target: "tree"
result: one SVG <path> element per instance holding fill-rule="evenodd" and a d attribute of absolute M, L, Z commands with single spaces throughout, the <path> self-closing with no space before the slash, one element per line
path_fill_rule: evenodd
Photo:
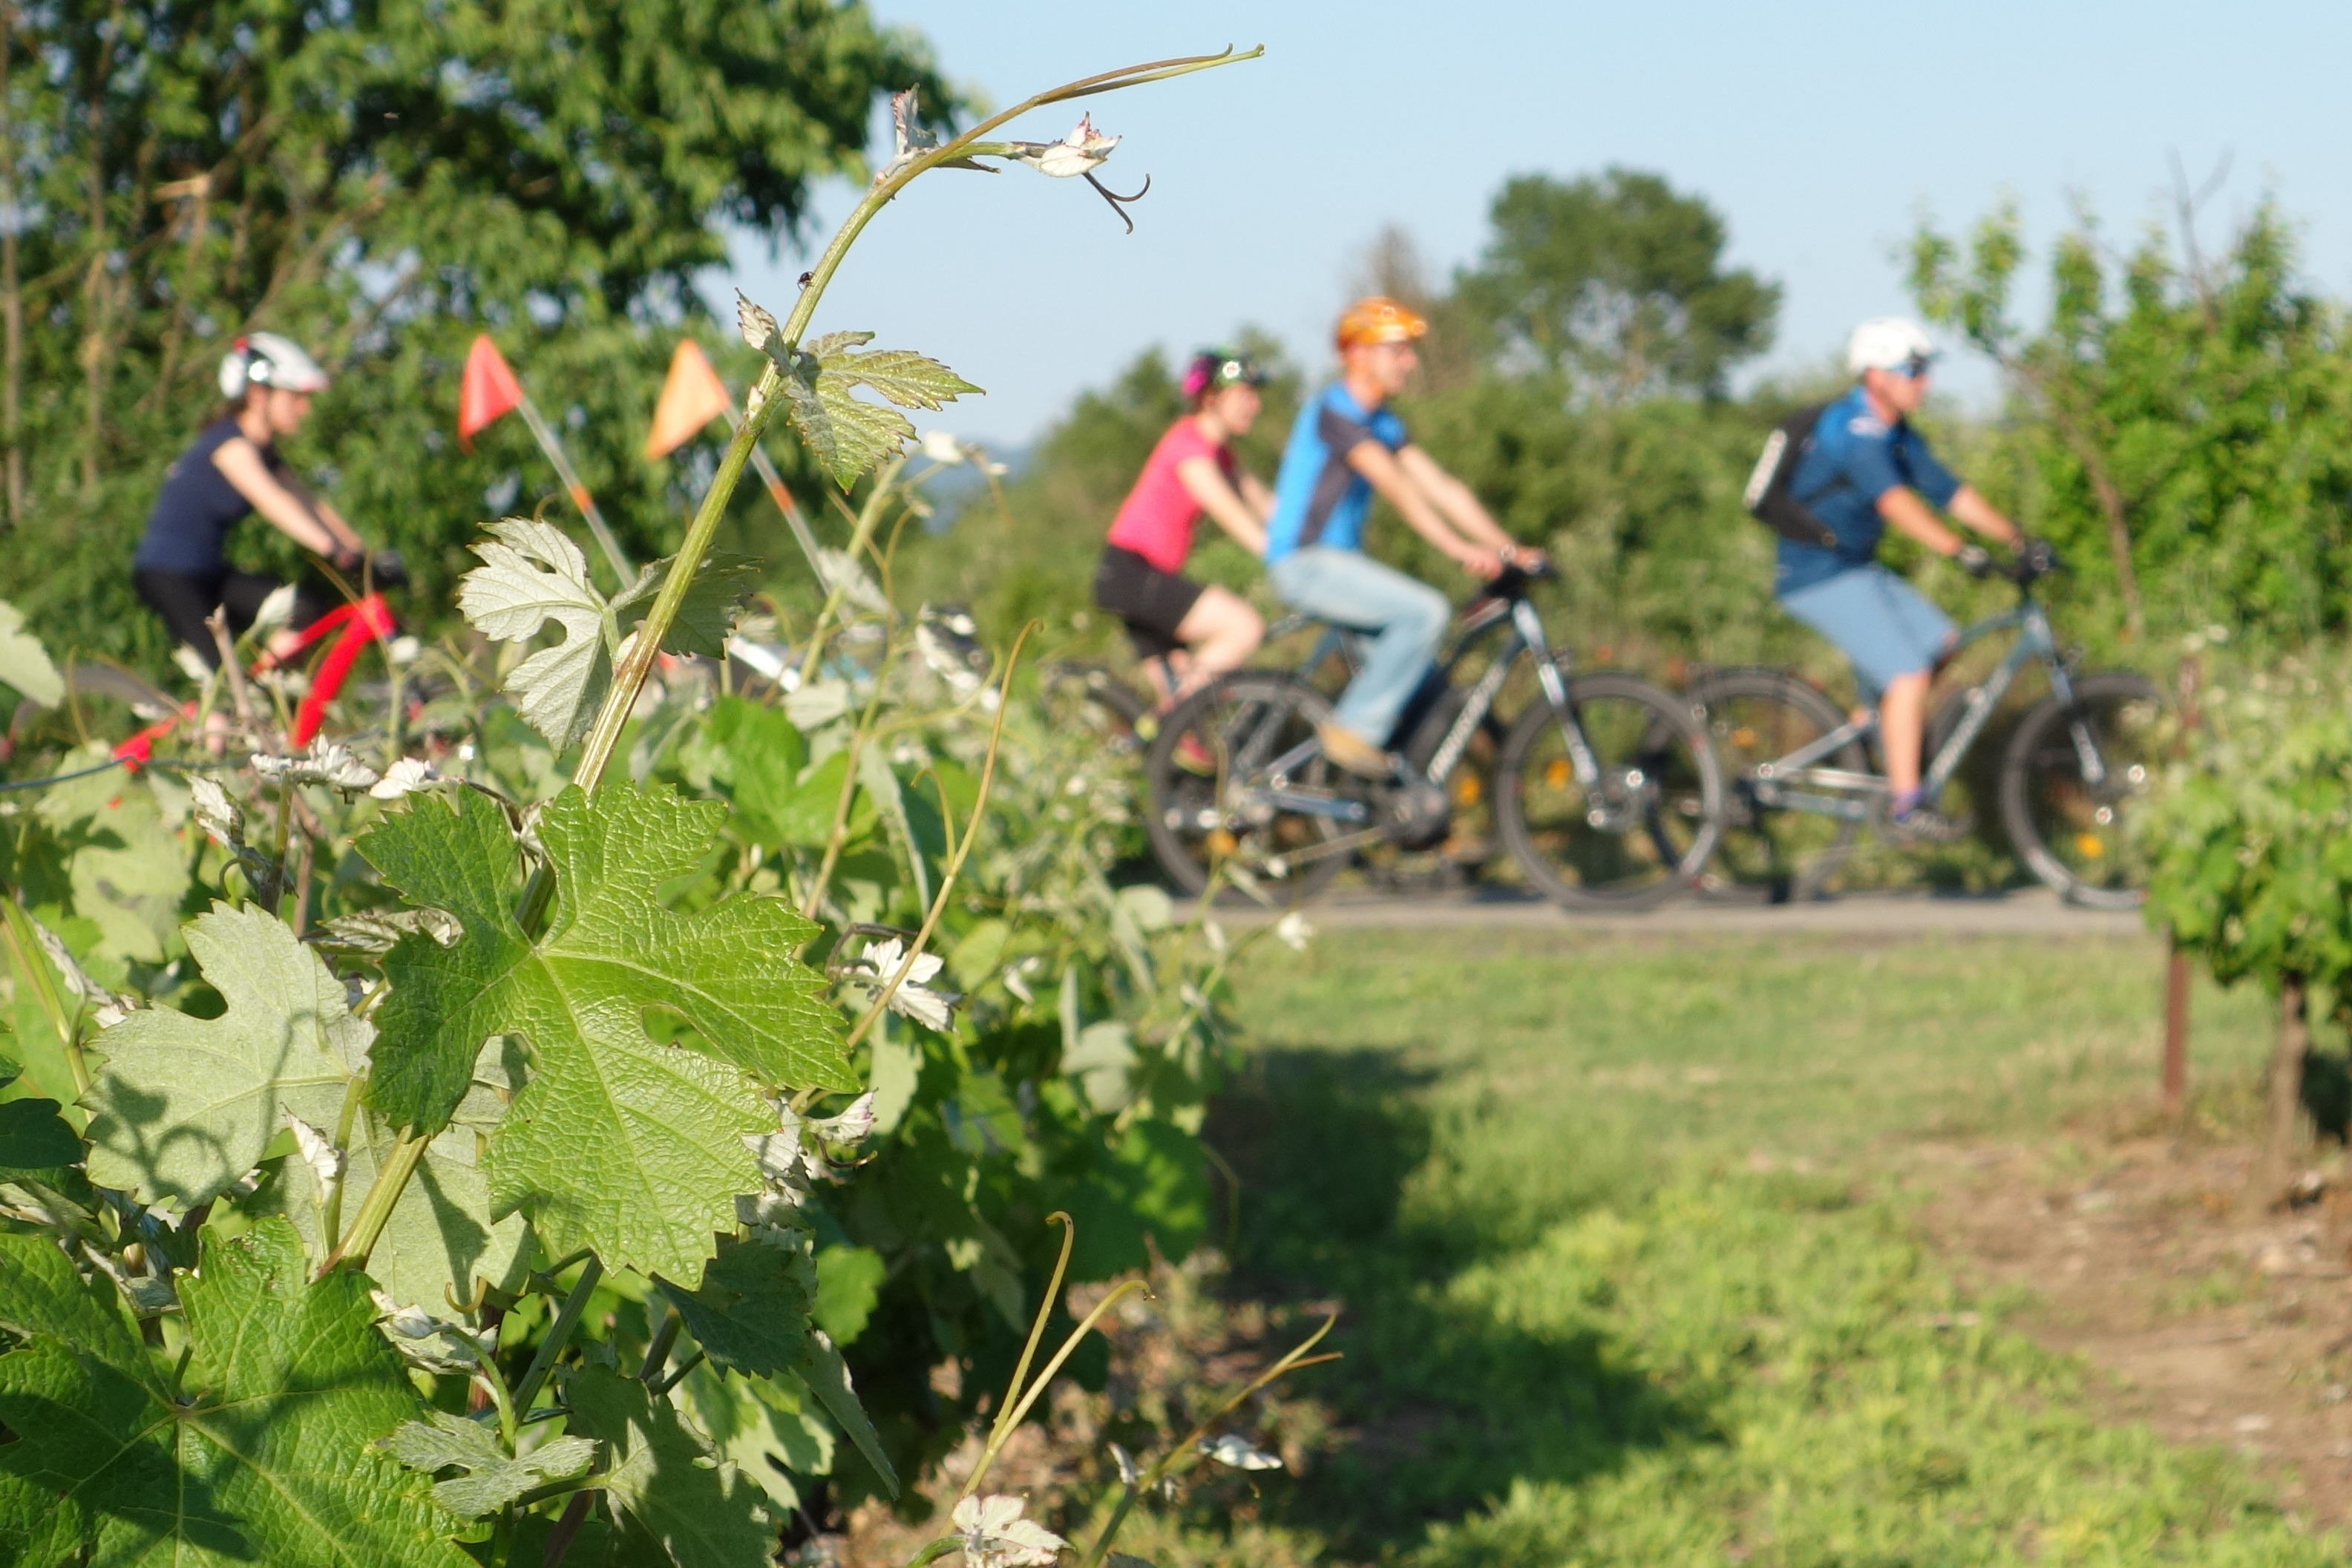
<path fill-rule="evenodd" d="M 915 36 L 879 27 L 856 0 L 762 0 L 722 11 L 667 0 L 578 6 L 541 0 L 364 0 L 326 8 L 264 1 L 110 0 L 105 5 L 5 8 L 9 26 L 0 181 L 32 218 L 1 256 L 0 445 L 16 531 L 0 587 L 63 643 L 129 655 L 159 653 L 164 637 L 130 597 L 128 559 L 163 467 L 207 413 L 215 361 L 236 333 L 265 326 L 310 344 L 338 378 L 290 454 L 373 538 L 408 549 L 425 597 L 441 602 L 488 488 L 522 486 L 522 508 L 551 489 L 520 431 L 493 430 L 469 459 L 446 449 L 457 367 L 473 332 L 494 334 L 570 435 L 583 476 L 642 556 L 674 546 L 678 496 L 635 449 L 670 336 L 702 315 L 693 279 L 724 259 L 730 227 L 780 242 L 797 232 L 815 181 L 861 172 L 876 92 L 914 84 L 934 117 L 957 109 Z M 246 547 L 260 564 L 291 567 L 291 549 L 257 528 Z"/>
<path fill-rule="evenodd" d="M 2006 441 L 2030 478 L 2020 506 L 2031 526 L 2056 539 L 2082 572 L 2075 593 L 2132 635 L 2220 623 L 2288 644 L 2344 624 L 2352 609 L 2346 589 L 2352 551 L 2345 497 L 2352 493 L 2352 455 L 2341 438 L 2352 413 L 2352 368 L 2339 308 L 2311 295 L 2297 278 L 2293 235 L 2275 208 L 2263 204 L 2211 262 L 2198 256 L 2187 213 L 2181 257 L 2156 232 L 2121 258 L 2105 249 L 2086 216 L 2051 252 L 2052 316 L 2038 333 L 2014 320 L 2011 296 L 2027 255 L 2016 210 L 2006 205 L 1985 217 L 1966 246 L 1926 226 L 1913 239 L 1912 283 L 1924 310 L 1996 358 L 2010 376 L 2014 416 Z"/>
<path fill-rule="evenodd" d="M 1770 346 L 1780 287 L 1722 264 L 1727 232 L 1721 217 L 1702 197 L 1679 193 L 1659 174 L 1615 167 L 1564 183 L 1540 174 L 1510 179 L 1490 205 L 1493 237 L 1478 265 L 1457 278 L 1456 296 L 1484 327 L 1503 358 L 1568 373 L 1602 402 L 1622 402 L 1662 392 L 1720 396 L 1730 368 Z"/>

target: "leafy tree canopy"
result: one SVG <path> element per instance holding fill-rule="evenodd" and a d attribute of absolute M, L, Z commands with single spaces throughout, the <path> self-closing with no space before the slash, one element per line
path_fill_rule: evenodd
<path fill-rule="evenodd" d="M 407 549 L 425 603 L 443 605 L 488 489 L 521 493 L 520 510 L 555 487 L 515 421 L 490 430 L 469 457 L 448 445 L 457 365 L 472 334 L 491 331 L 565 435 L 584 478 L 641 559 L 674 546 L 695 465 L 648 465 L 636 450 L 674 333 L 647 329 L 700 318 L 692 278 L 724 258 L 730 226 L 782 241 L 798 232 L 816 181 L 864 172 L 862 151 L 876 94 L 914 84 L 934 115 L 958 108 L 915 36 L 879 26 L 857 0 L 767 0 L 719 9 L 665 0 L 579 6 L 541 0 L 363 0 L 325 8 L 265 1 L 121 0 L 121 4 L 10 8 L 0 193 L 33 219 L 0 243 L 0 316 L 22 318 L 0 398 L 0 456 L 8 459 L 7 517 L 30 545 L 9 549 L 0 585 L 56 643 L 152 657 L 165 638 L 129 594 L 129 557 L 164 467 L 208 413 L 218 357 L 238 331 L 267 327 L 307 343 L 337 377 L 288 455 L 372 538 Z M 291 569 L 292 549 L 257 522 L 237 545 L 253 565 Z"/>
<path fill-rule="evenodd" d="M 1493 234 L 1480 263 L 1457 278 L 1456 297 L 1504 357 L 1572 375 L 1582 387 L 1607 402 L 1624 402 L 1663 392 L 1720 396 L 1729 370 L 1770 346 L 1780 286 L 1723 264 L 1727 233 L 1723 218 L 1703 197 L 1679 193 L 1657 173 L 1615 167 L 1564 183 L 1541 174 L 1514 177 L 1496 196 L 1489 210 Z"/>

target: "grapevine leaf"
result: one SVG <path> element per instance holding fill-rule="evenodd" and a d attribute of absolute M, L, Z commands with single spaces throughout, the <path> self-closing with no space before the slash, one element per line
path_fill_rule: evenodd
<path fill-rule="evenodd" d="M 815 929 L 776 898 L 740 894 L 684 915 L 660 907 L 659 886 L 695 870 L 724 809 L 614 781 L 592 799 L 573 787 L 543 809 L 537 826 L 556 885 L 547 932 L 533 941 L 516 925 L 510 904 L 520 879 L 519 849 L 498 807 L 470 791 L 450 803 L 429 799 L 389 818 L 361 841 L 362 852 L 413 902 L 446 911 L 464 933 L 446 949 L 424 934 L 404 936 L 383 961 L 393 989 L 382 1009 L 370 1100 L 393 1125 L 439 1132 L 467 1091 L 478 1051 L 491 1036 L 520 1035 L 531 1053 L 530 1080 L 490 1139 L 487 1166 L 496 1213 L 521 1207 L 556 1254 L 591 1245 L 608 1265 L 658 1272 L 695 1288 L 715 1232 L 733 1229 L 732 1194 L 755 1190 L 760 1179 L 740 1135 L 773 1130 L 774 1113 L 742 1074 L 768 1086 L 853 1087 L 838 1042 L 839 1018 L 823 1004 L 821 977 L 791 956 Z M 643 1021 L 655 1007 L 680 1013 L 696 1031 L 683 1046 L 656 1044 Z"/>
<path fill-rule="evenodd" d="M 790 417 L 814 457 L 845 487 L 886 458 L 895 455 L 914 434 L 911 423 L 894 410 L 858 400 L 853 395 L 849 381 L 820 369 L 812 380 L 787 373 L 781 382 Z"/>
<path fill-rule="evenodd" d="M 595 1442 L 581 1437 L 557 1437 L 527 1452 L 509 1457 L 484 1424 L 436 1409 L 425 1422 L 405 1421 L 379 1444 L 408 1469 L 429 1476 L 455 1467 L 468 1473 L 434 1484 L 434 1500 L 451 1513 L 466 1519 L 483 1518 L 539 1486 L 579 1478 L 587 1472 L 594 1457 Z"/>
<path fill-rule="evenodd" d="M 805 1252 L 729 1237 L 719 1241 L 716 1255 L 706 1266 L 699 1287 L 690 1291 L 664 1280 L 663 1290 L 679 1312 L 685 1326 L 714 1363 L 752 1377 L 767 1377 L 796 1368 L 807 1350 L 807 1325 L 816 1286 L 815 1271 Z"/>
<path fill-rule="evenodd" d="M 877 1432 L 856 1396 L 845 1364 L 837 1348 L 821 1329 L 809 1330 L 807 1354 L 798 1369 L 803 1381 L 877 1472 L 890 1495 L 896 1497 L 900 1484 Z"/>
<path fill-rule="evenodd" d="M 24 629 L 24 616 L 15 605 L 0 600 L 0 680 L 41 706 L 55 707 L 63 697 L 63 681 L 40 642 Z"/>
<path fill-rule="evenodd" d="M 670 1396 L 712 1440 L 721 1455 L 763 1489 L 779 1511 L 799 1509 L 803 1500 L 792 1475 L 819 1476 L 830 1471 L 835 1447 L 833 1431 L 813 1412 L 813 1401 L 797 1377 L 748 1379 L 724 1374 L 706 1362 L 690 1368 Z"/>
<path fill-rule="evenodd" d="M 758 1507 L 759 1490 L 728 1464 L 715 1461 L 708 1445 L 686 1425 L 669 1401 L 655 1402 L 643 1384 L 591 1364 L 572 1374 L 564 1383 L 570 1428 L 606 1445 L 604 1492 L 616 1510 L 660 1542 L 679 1568 L 733 1568 L 766 1561 L 774 1542 Z"/>
<path fill-rule="evenodd" d="M 364 1278 L 342 1271 L 310 1284 L 301 1243 L 282 1219 L 266 1218 L 235 1239 L 205 1234 L 199 1269 L 178 1283 L 192 1354 L 177 1383 L 144 1345 L 110 1283 L 80 1278 L 55 1243 L 26 1235 L 0 1235 L 0 1322 L 20 1343 L 0 1360 L 0 1418 L 17 1438 L 0 1448 L 0 1473 L 18 1483 L 0 1493 L 0 1506 L 31 1498 L 39 1504 L 28 1519 L 0 1517 L 22 1562 L 44 1563 L 79 1557 L 103 1563 L 172 1563 L 184 1568 L 247 1568 L 260 1563 L 334 1564 L 341 1568 L 467 1568 L 472 1560 L 449 1542 L 423 1480 L 373 1449 L 371 1440 L 425 1413 L 394 1354 L 374 1329 Z"/>
<path fill-rule="evenodd" d="M 127 782 L 117 775 L 102 773 L 57 785 L 46 792 L 35 810 L 69 858 L 74 912 L 96 924 L 101 936 L 95 955 L 107 959 L 160 962 L 179 923 L 181 901 L 188 884 L 184 851 L 163 821 L 163 812 L 152 784 Z M 77 766 L 107 759 L 102 749 L 75 753 Z"/>
<path fill-rule="evenodd" d="M 134 1191 L 145 1202 L 170 1197 L 190 1207 L 212 1198 L 255 1166 L 289 1113 L 315 1125 L 334 1126 L 348 1079 L 366 1053 L 372 1030 L 349 1012 L 344 988 L 283 924 L 256 910 L 217 905 L 185 928 L 186 943 L 206 979 L 226 1002 L 224 1015 L 207 1020 L 161 1008 L 135 1009 L 97 1039 L 106 1060 L 84 1102 L 92 1109 L 89 1173 L 100 1185 Z"/>
<path fill-rule="evenodd" d="M 0 1178 L 11 1172 L 45 1172 L 81 1162 L 84 1147 L 71 1126 L 59 1114 L 59 1103 L 49 1099 L 28 1098 L 0 1103 Z"/>
<path fill-rule="evenodd" d="M 520 1284 L 527 1268 L 529 1226 L 519 1212 L 493 1219 L 491 1195 L 478 1155 L 480 1135 L 460 1110 L 460 1122 L 433 1139 L 368 1256 L 367 1271 L 381 1291 L 400 1306 L 419 1306 L 438 1316 L 450 1312 L 453 1302 L 474 1300 L 477 1279 L 509 1291 Z M 361 1195 L 370 1189 L 395 1139 L 380 1118 L 365 1117 L 346 1152 L 343 1218 L 348 1222 Z M 318 1246 L 319 1186 L 316 1175 L 305 1161 L 289 1160 L 289 1215 L 317 1256 L 327 1250 Z"/>
<path fill-rule="evenodd" d="M 618 638 L 607 604 L 590 581 L 584 555 L 554 526 L 528 518 L 509 517 L 488 526 L 493 539 L 471 547 L 484 563 L 464 576 L 457 598 L 458 609 L 479 632 L 497 642 L 521 642 L 535 636 L 546 621 L 554 620 L 564 632 L 564 641 L 530 654 L 509 674 L 506 685 L 522 716 L 561 752 L 584 735 L 608 685 Z"/>
<path fill-rule="evenodd" d="M 663 652 L 716 657 L 722 655 L 744 606 L 764 580 L 764 564 L 757 558 L 711 551 L 697 568 L 663 647 Z M 641 621 L 664 584 L 675 558 L 667 558 L 643 568 L 637 580 L 611 602 L 618 624 L 630 627 Z"/>
<path fill-rule="evenodd" d="M 943 363 L 910 350 L 888 350 L 856 354 L 842 353 L 837 361 L 826 361 L 826 369 L 835 370 L 845 378 L 868 386 L 899 407 L 936 410 L 965 394 L 982 392 L 981 388 L 963 380 Z"/>

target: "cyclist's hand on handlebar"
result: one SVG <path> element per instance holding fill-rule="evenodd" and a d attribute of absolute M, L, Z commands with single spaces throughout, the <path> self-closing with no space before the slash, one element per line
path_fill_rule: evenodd
<path fill-rule="evenodd" d="M 2030 537 L 2021 538 L 2017 548 L 2017 567 L 2021 573 L 2035 578 L 2050 575 L 2064 569 L 2064 563 L 2053 545 L 2046 540 Z"/>
<path fill-rule="evenodd" d="M 1480 581 L 1492 581 L 1501 574 L 1506 565 L 1504 558 L 1496 552 L 1478 550 L 1471 553 L 1461 561 L 1464 570 Z"/>
<path fill-rule="evenodd" d="M 1973 543 L 1962 542 L 1956 550 L 1951 559 L 1972 578 L 1982 580 L 1994 571 L 1994 562 L 1987 550 Z"/>
<path fill-rule="evenodd" d="M 1538 547 L 1515 545 L 1505 554 L 1507 563 L 1532 576 L 1541 576 L 1547 571 L 1550 564 L 1548 552 Z"/>
<path fill-rule="evenodd" d="M 366 559 L 362 550 L 339 543 L 326 559 L 337 572 L 348 577 L 357 575 L 364 565 Z"/>

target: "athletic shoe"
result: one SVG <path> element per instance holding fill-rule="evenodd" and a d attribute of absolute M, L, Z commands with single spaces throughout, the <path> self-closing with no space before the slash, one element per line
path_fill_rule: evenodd
<path fill-rule="evenodd" d="M 1339 724 L 1331 722 L 1318 725 L 1317 734 L 1325 754 L 1335 765 L 1350 773 L 1375 781 L 1386 781 L 1393 777 L 1394 769 L 1388 753 Z"/>

